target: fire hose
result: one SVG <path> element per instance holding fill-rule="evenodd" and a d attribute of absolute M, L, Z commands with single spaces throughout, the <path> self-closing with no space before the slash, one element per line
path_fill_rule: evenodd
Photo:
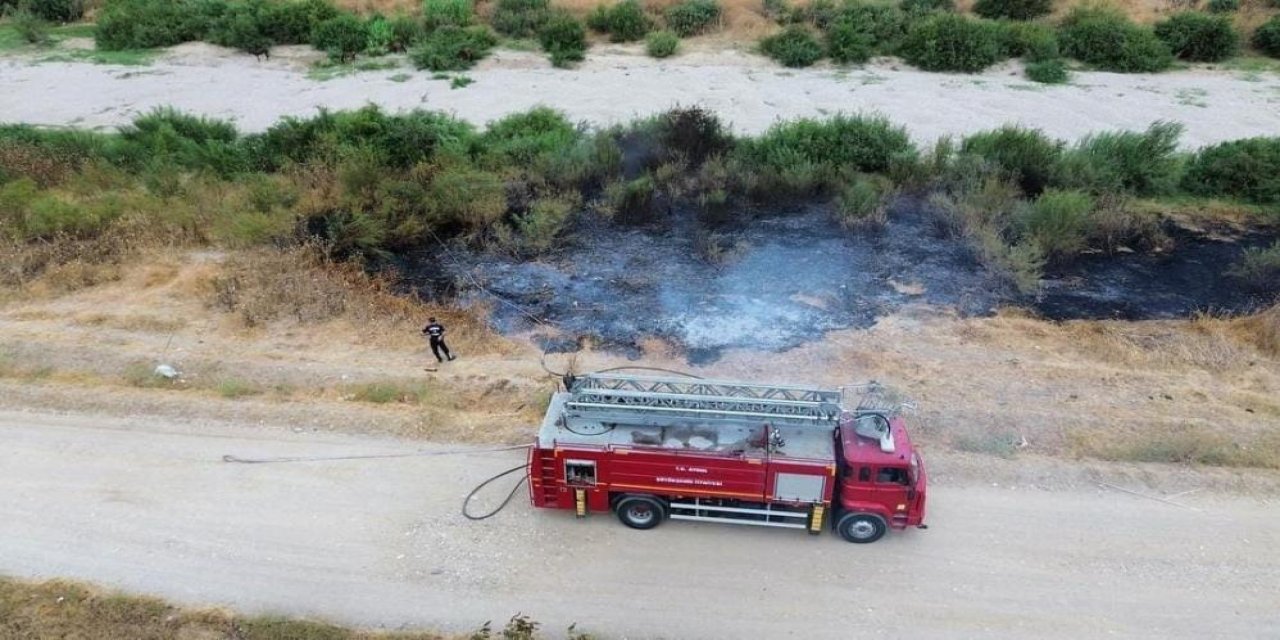
<path fill-rule="evenodd" d="M 247 458 L 228 454 L 221 457 L 224 463 L 251 464 L 262 464 L 354 460 L 443 456 L 505 451 L 523 449 L 531 446 L 526 444 L 482 449 L 447 450 L 441 451 L 418 451 L 401 453 L 328 456 L 298 456 L 255 458 Z M 484 488 L 499 479 L 527 468 L 528 464 L 522 464 L 502 472 L 485 480 L 469 492 L 462 503 L 461 514 L 469 520 L 478 521 L 494 517 L 509 505 L 522 485 L 528 480 L 522 476 L 503 500 L 495 509 L 483 514 L 473 514 L 468 511 L 469 502 Z"/>
<path fill-rule="evenodd" d="M 527 469 L 528 464 L 523 464 L 502 472 L 487 479 L 473 489 L 464 499 L 461 510 L 462 515 L 470 520 L 477 521 L 486 519 L 495 516 L 509 504 L 520 488 L 527 480 L 527 476 L 523 476 L 516 482 L 507 496 L 496 508 L 484 514 L 474 515 L 468 511 L 468 505 L 475 495 L 491 483 L 510 474 Z"/>

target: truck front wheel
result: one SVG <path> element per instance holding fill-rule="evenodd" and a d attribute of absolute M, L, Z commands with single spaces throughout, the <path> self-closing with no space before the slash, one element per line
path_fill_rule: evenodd
<path fill-rule="evenodd" d="M 849 513 L 842 516 L 837 523 L 837 530 L 844 539 L 853 543 L 869 543 L 874 542 L 881 538 L 887 530 L 887 522 L 878 515 L 863 513 Z"/>
<path fill-rule="evenodd" d="M 652 529 L 660 524 L 665 517 L 665 508 L 659 500 L 646 496 L 631 496 L 624 498 L 617 503 L 616 508 L 617 515 L 622 523 L 630 528 L 642 530 Z"/>

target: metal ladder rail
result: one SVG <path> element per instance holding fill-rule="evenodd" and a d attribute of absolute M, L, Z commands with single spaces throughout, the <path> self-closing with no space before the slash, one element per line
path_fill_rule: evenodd
<path fill-rule="evenodd" d="M 632 376 L 597 374 L 590 374 L 576 379 L 571 391 L 599 390 L 632 391 L 650 394 L 728 397 L 768 400 L 782 400 L 839 404 L 844 394 L 839 390 L 787 385 L 765 385 L 723 380 L 683 379 L 641 376 Z"/>
<path fill-rule="evenodd" d="M 601 417 L 607 416 L 615 421 L 625 421 L 628 416 L 679 416 L 707 419 L 741 419 L 753 421 L 771 421 L 777 423 L 830 424 L 839 418 L 841 410 L 838 404 L 722 397 L 703 397 L 683 395 L 661 395 L 638 392 L 624 392 L 591 390 L 576 393 L 565 402 L 565 409 L 575 415 L 585 417 L 589 415 Z"/>

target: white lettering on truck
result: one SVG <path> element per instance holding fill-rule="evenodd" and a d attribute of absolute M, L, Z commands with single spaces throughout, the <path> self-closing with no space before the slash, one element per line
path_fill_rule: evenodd
<path fill-rule="evenodd" d="M 695 478 L 691 478 L 669 477 L 661 476 L 656 478 L 656 482 L 670 484 L 690 485 L 711 486 L 719 487 L 723 486 L 723 482 L 718 480 Z"/>

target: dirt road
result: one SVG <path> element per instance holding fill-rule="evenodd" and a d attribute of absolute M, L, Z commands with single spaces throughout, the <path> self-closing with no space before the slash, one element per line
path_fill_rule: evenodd
<path fill-rule="evenodd" d="M 522 499 L 493 520 L 471 524 L 456 512 L 462 495 L 482 478 L 521 462 L 519 451 L 361 461 L 244 465 L 223 463 L 224 453 L 251 456 L 370 454 L 414 450 L 421 444 L 246 426 L 189 426 L 12 412 L 0 416 L 0 573 L 36 577 L 74 577 L 199 605 L 226 604 L 243 611 L 307 614 L 368 626 L 427 626 L 463 630 L 524 611 L 554 630 L 571 624 L 612 637 L 725 638 L 844 638 L 872 633 L 894 637 L 1276 637 L 1280 632 L 1280 510 L 1259 500 L 1198 494 L 1180 498 L 1200 512 L 1113 492 L 1059 492 L 986 486 L 937 486 L 932 495 L 931 530 L 895 535 L 863 548 L 829 535 L 813 538 L 788 532 L 673 522 L 652 532 L 631 532 L 604 515 L 580 523 L 565 513 L 533 512 Z"/>
<path fill-rule="evenodd" d="M 646 117 L 677 105 L 701 105 L 715 112 L 740 132 L 756 134 L 780 119 L 824 116 L 839 112 L 880 111 L 907 128 L 915 139 L 928 145 L 945 135 L 962 135 L 1011 123 L 1041 128 L 1054 137 L 1073 139 L 1102 130 L 1143 129 L 1158 119 L 1185 124 L 1184 146 L 1197 147 L 1228 139 L 1274 134 L 1280 127 L 1280 73 L 1217 71 L 1200 68 L 1152 75 L 1078 72 L 1068 85 L 1049 86 L 1028 82 L 1015 62 L 973 75 L 927 73 L 888 59 L 848 70 L 824 66 L 799 70 L 784 69 L 759 56 L 726 50 L 692 51 L 662 62 L 647 58 L 637 46 L 595 48 L 576 70 L 554 70 L 540 53 L 500 51 L 467 74 L 475 83 L 453 90 L 450 81 L 404 67 L 350 74 L 321 81 L 308 78 L 283 50 L 266 62 L 203 43 L 180 45 L 146 68 L 12 59 L 0 62 L 0 85 L 11 89 L 0 95 L 0 121 L 93 128 L 125 125 L 136 115 L 166 104 L 194 113 L 234 120 L 245 131 L 263 130 L 285 115 L 310 116 L 319 108 L 352 109 L 373 103 L 394 111 L 418 108 L 448 111 L 479 126 L 507 114 L 547 104 L 575 119 L 602 125 Z"/>

